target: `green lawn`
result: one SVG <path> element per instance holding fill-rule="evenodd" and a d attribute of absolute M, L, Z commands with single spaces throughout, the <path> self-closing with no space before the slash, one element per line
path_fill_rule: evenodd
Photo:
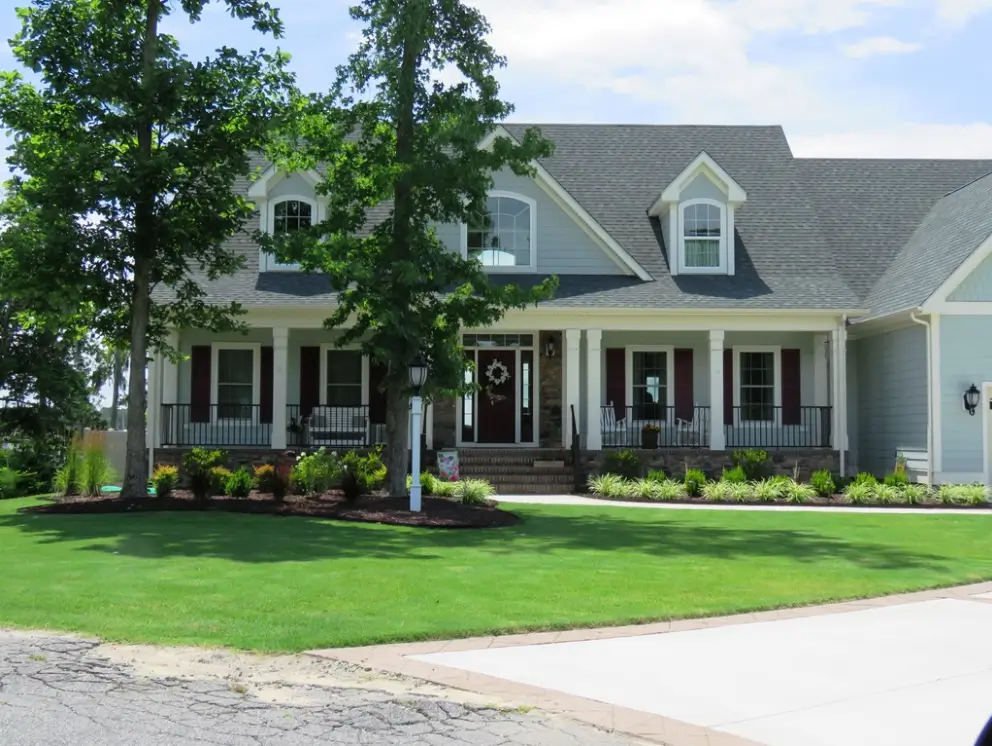
<path fill-rule="evenodd" d="M 179 513 L 97 516 L 54 516 L 17 514 L 30 500 L 0 501 L 0 626 L 75 630 L 121 641 L 214 645 L 264 651 L 297 651 L 309 648 L 710 615 L 992 579 L 992 518 L 981 516 L 830 514 L 776 512 L 678 511 L 601 507 L 517 507 L 526 521 L 518 528 L 480 531 L 433 531 L 289 518 Z"/>

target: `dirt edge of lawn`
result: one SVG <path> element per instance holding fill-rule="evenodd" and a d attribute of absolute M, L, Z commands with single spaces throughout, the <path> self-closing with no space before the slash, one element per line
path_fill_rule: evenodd
<path fill-rule="evenodd" d="M 494 501 L 484 505 L 468 505 L 445 498 L 423 497 L 421 512 L 410 512 L 408 497 L 368 496 L 351 503 L 332 493 L 313 497 L 290 496 L 281 502 L 253 492 L 249 498 L 215 497 L 201 507 L 189 494 L 179 492 L 169 497 L 128 498 L 103 496 L 96 498 L 68 498 L 20 509 L 23 513 L 68 515 L 155 512 L 223 512 L 284 517 L 304 517 L 411 527 L 458 529 L 496 528 L 517 525 L 522 521 L 518 514 L 499 508 Z"/>

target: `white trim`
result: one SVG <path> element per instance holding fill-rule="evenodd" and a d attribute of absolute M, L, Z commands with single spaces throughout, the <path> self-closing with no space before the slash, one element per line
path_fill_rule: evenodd
<path fill-rule="evenodd" d="M 220 422 L 245 422 L 250 421 L 257 425 L 261 393 L 261 343 L 237 342 L 212 342 L 211 347 L 211 421 L 214 425 Z M 236 419 L 219 419 L 218 379 L 219 369 L 219 350 L 251 350 L 253 354 L 252 398 L 253 414 L 252 420 Z"/>
<path fill-rule="evenodd" d="M 312 224 L 323 222 L 323 206 L 319 200 L 315 198 L 297 194 L 290 194 L 259 202 L 260 216 L 260 230 L 272 236 L 275 217 L 274 213 L 276 205 L 288 201 L 297 201 L 308 204 L 312 210 Z M 275 271 L 299 271 L 299 263 L 282 264 L 275 261 L 275 257 L 271 254 L 261 251 L 260 256 L 260 271 L 270 272 Z"/>
<path fill-rule="evenodd" d="M 580 227 L 598 242 L 618 265 L 645 282 L 653 279 L 646 271 L 558 182 L 537 160 L 531 162 L 536 174 L 535 182 L 543 189 L 562 207 L 574 214 L 578 219 Z M 519 142 L 499 125 L 480 142 L 479 149 L 490 149 L 496 137 L 505 137 L 515 142 Z"/>
<path fill-rule="evenodd" d="M 487 197 L 492 197 L 517 200 L 528 205 L 530 223 L 529 227 L 530 237 L 530 265 L 494 266 L 483 265 L 487 273 L 495 274 L 506 273 L 535 272 L 537 268 L 537 253 L 538 249 L 537 234 L 537 201 L 523 194 L 507 190 L 498 190 L 494 189 L 487 192 Z M 462 258 L 468 258 L 467 248 L 468 225 L 462 222 L 461 227 L 462 242 L 461 246 Z"/>
<path fill-rule="evenodd" d="M 674 385 L 674 345 L 626 345 L 625 350 L 625 386 L 627 406 L 633 408 L 634 404 L 633 393 L 633 354 L 639 352 L 663 352 L 666 356 L 666 399 L 665 420 L 674 405 L 674 398 L 675 394 Z"/>
<path fill-rule="evenodd" d="M 710 437 L 709 446 L 711 450 L 722 451 L 726 449 L 724 386 L 725 372 L 724 368 L 725 332 L 719 329 L 711 329 L 708 334 L 709 346 L 709 367 L 710 411 L 709 419 Z"/>
<path fill-rule="evenodd" d="M 735 255 L 736 251 L 735 230 L 735 206 L 728 203 L 726 211 L 726 231 L 727 235 L 724 239 L 726 243 L 726 257 L 727 275 L 732 276 L 735 274 Z"/>
<path fill-rule="evenodd" d="M 933 412 L 933 451 L 932 458 L 934 472 L 942 472 L 942 391 L 941 319 L 939 314 L 935 313 L 930 316 L 930 348 L 928 352 L 932 360 Z"/>
<path fill-rule="evenodd" d="M 770 426 L 781 426 L 781 402 L 782 390 L 781 345 L 733 345 L 732 349 L 733 355 L 733 392 L 734 422 L 735 426 L 743 422 L 755 424 L 766 423 Z M 756 420 L 740 420 L 740 394 L 741 390 L 740 375 L 742 369 L 740 357 L 742 353 L 751 353 L 773 353 L 773 361 L 774 385 L 773 392 L 774 420 L 770 421 Z"/>
<path fill-rule="evenodd" d="M 945 304 L 956 303 L 948 300 L 949 296 L 980 266 L 982 262 L 992 254 L 992 235 L 988 235 L 979 245 L 954 271 L 923 304 L 921 308 L 922 312 L 927 313 L 939 311 L 945 312 L 941 307 Z"/>
<path fill-rule="evenodd" d="M 285 327 L 274 327 L 272 331 L 273 343 L 272 380 L 273 391 L 272 400 L 272 421 L 271 446 L 275 449 L 285 449 L 287 445 L 288 374 L 289 360 L 289 329 Z"/>
<path fill-rule="evenodd" d="M 651 216 L 658 216 L 665 203 L 678 202 L 683 188 L 699 173 L 703 173 L 711 181 L 727 193 L 729 202 L 736 204 L 745 202 L 747 198 L 747 193 L 704 149 L 693 160 L 664 190 L 651 206 L 648 212 Z M 724 184 L 717 183 L 713 176 Z"/>
<path fill-rule="evenodd" d="M 673 202 L 669 206 L 669 226 L 668 235 L 664 237 L 667 243 L 667 247 L 669 258 L 670 272 L 672 276 L 678 276 L 680 273 L 680 262 L 681 252 L 679 249 L 679 213 L 678 204 Z"/>
<path fill-rule="evenodd" d="M 696 198 L 678 204 L 678 238 L 679 270 L 680 274 L 693 275 L 719 275 L 728 274 L 727 223 L 728 207 L 719 201 L 707 198 Z M 684 215 L 687 208 L 699 204 L 703 204 L 715 207 L 720 210 L 720 220 L 721 234 L 718 242 L 719 250 L 719 265 L 714 267 L 691 267 L 687 266 L 685 254 L 686 240 L 684 228 L 685 220 Z"/>
<path fill-rule="evenodd" d="M 339 351 L 360 352 L 360 346 L 352 345 L 341 347 L 333 343 L 323 343 L 319 346 L 321 351 L 320 370 L 320 383 L 319 402 L 320 406 L 327 406 L 327 386 L 328 372 L 327 355 L 328 351 Z M 366 407 L 370 404 L 369 390 L 370 374 L 370 365 L 369 356 L 362 354 L 361 383 L 361 406 Z"/>
<path fill-rule="evenodd" d="M 584 336 L 586 340 L 585 363 L 587 383 L 585 409 L 585 449 L 593 451 L 602 450 L 602 408 L 604 396 L 603 392 L 605 383 L 603 371 L 603 364 L 604 356 L 602 342 L 602 331 L 598 329 L 585 330 Z"/>
<path fill-rule="evenodd" d="M 309 170 L 293 172 L 286 172 L 275 165 L 271 165 L 259 175 L 257 180 L 252 183 L 248 190 L 247 197 L 252 200 L 267 199 L 268 193 L 275 185 L 292 174 L 298 174 L 311 186 L 316 187 L 323 181 L 323 177 L 315 170 Z"/>

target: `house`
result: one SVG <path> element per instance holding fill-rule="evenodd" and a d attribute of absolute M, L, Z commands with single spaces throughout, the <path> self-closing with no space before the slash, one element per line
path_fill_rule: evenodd
<path fill-rule="evenodd" d="M 770 450 L 780 464 L 883 473 L 905 456 L 917 479 L 943 481 L 989 480 L 992 387 L 992 243 L 992 161 L 840 160 L 794 158 L 781 127 L 541 125 L 557 152 L 539 163 L 535 178 L 496 172 L 489 202 L 491 225 L 443 225 L 437 233 L 452 250 L 480 258 L 497 281 L 531 283 L 555 274 L 561 285 L 553 301 L 507 315 L 493 328 L 464 330 L 463 344 L 481 389 L 474 395 L 432 402 L 424 419 L 427 448 L 568 449 L 575 436 L 589 459 L 617 447 L 650 448 L 657 464 L 722 464 L 732 450 L 751 447 Z M 265 451 L 308 446 L 362 447 L 384 438 L 385 404 L 377 385 L 383 372 L 356 350 L 339 349 L 322 325 L 336 299 L 323 275 L 307 275 L 266 255 L 245 235 L 232 243 L 247 259 L 239 274 L 202 283 L 216 302 L 238 301 L 247 309 L 247 336 L 176 329 L 171 338 L 188 357 L 177 366 L 157 357 L 150 370 L 150 438 L 160 453 L 206 444 Z M 259 162 L 260 177 L 239 184 L 259 208 L 251 230 L 288 231 L 321 218 L 326 205 L 314 193 L 315 173 L 285 173 Z M 966 412 L 962 397 L 973 382 L 979 389 L 978 415 Z M 525 126 L 507 124 L 495 136 L 519 136 Z"/>

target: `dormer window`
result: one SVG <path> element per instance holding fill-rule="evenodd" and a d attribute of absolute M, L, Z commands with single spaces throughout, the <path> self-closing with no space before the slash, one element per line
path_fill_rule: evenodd
<path fill-rule="evenodd" d="M 532 271 L 536 268 L 536 202 L 525 196 L 507 192 L 491 192 L 487 200 L 487 212 L 483 215 L 479 215 L 466 226 L 463 233 L 464 246 L 463 255 L 480 261 L 484 267 L 495 272 Z"/>
<path fill-rule="evenodd" d="M 305 201 L 293 199 L 287 199 L 274 203 L 274 212 L 272 224 L 273 234 L 277 235 L 297 232 L 302 229 L 308 229 L 312 224 L 314 208 L 312 204 Z"/>
<path fill-rule="evenodd" d="M 725 208 L 721 203 L 712 200 L 698 199 L 688 201 L 681 206 L 682 228 L 682 245 L 681 268 L 685 273 L 719 271 L 726 269 L 724 236 Z"/>

